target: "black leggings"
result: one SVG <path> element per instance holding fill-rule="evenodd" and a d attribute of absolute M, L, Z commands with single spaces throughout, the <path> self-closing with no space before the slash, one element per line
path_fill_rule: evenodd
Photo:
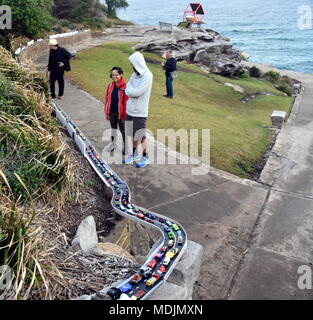
<path fill-rule="evenodd" d="M 50 76 L 50 88 L 51 96 L 52 98 L 56 98 L 55 91 L 55 82 L 58 81 L 59 89 L 59 96 L 63 96 L 64 94 L 64 71 L 59 71 L 57 72 L 51 71 Z"/>
<path fill-rule="evenodd" d="M 112 130 L 111 137 L 112 142 L 114 142 L 116 139 L 117 132 L 116 131 L 118 126 L 123 138 L 123 142 L 125 143 L 125 123 L 123 120 L 119 119 L 118 113 L 110 113 L 110 122 Z"/>

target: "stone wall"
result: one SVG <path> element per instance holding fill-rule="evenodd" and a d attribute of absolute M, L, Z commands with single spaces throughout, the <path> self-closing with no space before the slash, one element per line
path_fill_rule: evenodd
<path fill-rule="evenodd" d="M 48 54 L 49 50 L 49 40 L 47 39 L 41 42 L 37 42 L 33 45 L 31 47 L 27 48 L 22 52 L 20 56 L 20 60 L 24 60 L 25 59 L 34 61 L 38 59 L 40 57 Z M 92 35 L 90 30 L 78 33 L 71 36 L 57 38 L 57 40 L 60 45 L 65 47 L 71 45 L 90 39 Z"/>

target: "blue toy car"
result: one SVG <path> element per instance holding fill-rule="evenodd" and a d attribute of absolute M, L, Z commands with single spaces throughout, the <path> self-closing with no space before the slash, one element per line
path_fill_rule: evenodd
<path fill-rule="evenodd" d="M 131 290 L 132 289 L 132 285 L 128 283 L 127 283 L 123 285 L 119 288 L 122 293 L 125 293 Z"/>

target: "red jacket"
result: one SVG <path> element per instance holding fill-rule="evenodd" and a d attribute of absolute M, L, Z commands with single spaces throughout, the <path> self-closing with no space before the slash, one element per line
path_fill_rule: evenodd
<path fill-rule="evenodd" d="M 118 91 L 119 103 L 118 107 L 119 111 L 119 119 L 125 119 L 126 117 L 126 103 L 128 99 L 128 97 L 125 93 L 126 85 L 125 79 L 122 77 L 120 81 L 117 83 Z M 105 106 L 105 115 L 110 116 L 111 100 L 112 93 L 114 89 L 114 82 L 113 82 L 108 85 L 106 93 Z"/>

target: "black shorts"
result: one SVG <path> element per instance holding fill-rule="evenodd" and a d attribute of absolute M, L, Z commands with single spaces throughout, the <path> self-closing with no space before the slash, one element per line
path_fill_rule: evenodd
<path fill-rule="evenodd" d="M 143 117 L 133 117 L 127 114 L 126 115 L 126 120 L 125 127 L 127 136 L 132 136 L 136 141 L 140 141 L 145 138 L 146 138 L 146 128 L 147 118 Z"/>

